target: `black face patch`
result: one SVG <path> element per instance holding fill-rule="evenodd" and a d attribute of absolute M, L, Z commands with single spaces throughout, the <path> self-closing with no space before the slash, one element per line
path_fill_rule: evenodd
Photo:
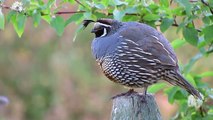
<path fill-rule="evenodd" d="M 97 38 L 98 37 L 102 37 L 100 36 L 104 35 L 104 29 L 105 29 L 107 28 L 102 28 L 98 30 L 95 32 L 95 37 Z"/>
<path fill-rule="evenodd" d="M 96 21 L 90 20 L 84 20 L 83 23 L 82 23 L 85 28 L 90 24 L 90 23 L 95 22 L 94 28 L 93 28 L 91 32 L 94 33 L 96 38 L 99 37 L 103 37 L 105 36 L 110 32 L 111 28 L 111 24 L 113 20 L 109 19 L 100 19 Z"/>
<path fill-rule="evenodd" d="M 94 33 L 95 33 L 96 38 L 99 37 L 103 37 L 107 35 L 110 31 L 111 30 L 111 26 L 109 25 L 98 22 L 97 21 L 94 25 L 94 26 L 91 32 Z"/>

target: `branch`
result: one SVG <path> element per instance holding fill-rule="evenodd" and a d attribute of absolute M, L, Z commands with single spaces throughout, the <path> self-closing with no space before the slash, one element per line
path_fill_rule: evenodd
<path fill-rule="evenodd" d="M 54 14 L 58 15 L 69 14 L 84 13 L 87 11 L 59 11 L 54 13 Z M 179 25 L 176 20 L 175 18 L 177 17 L 175 15 L 174 20 L 174 24 L 173 22 L 172 26 L 177 27 L 179 27 Z M 140 14 L 136 13 L 127 13 L 124 15 L 136 16 L 140 16 Z M 11 8 L 5 5 L 1 4 L 0 3 L 0 7 L 6 9 L 10 9 L 11 11 Z M 78 4 L 84 7 L 85 7 L 82 3 L 77 0 L 75 0 Z M 204 5 L 209 6 L 208 3 L 207 3 L 202 0 L 201 0 L 203 4 L 206 4 Z M 112 16 L 113 14 L 114 13 L 110 13 L 106 14 L 106 16 Z M 201 32 L 201 30 L 197 29 L 195 29 L 199 32 Z M 169 1 L 172 3 L 173 0 Z M 44 15 L 49 15 L 47 14 L 41 14 Z M 210 9 L 212 13 L 213 13 L 213 11 Z M 161 20 L 160 21 L 161 23 Z"/>
<path fill-rule="evenodd" d="M 174 21 L 172 25 L 171 26 L 177 27 L 181 26 L 177 23 L 176 18 L 176 16 L 174 16 Z M 194 29 L 197 30 L 198 32 L 202 32 L 201 31 L 200 29 Z M 159 21 L 160 22 L 162 22 L 161 18 Z M 159 25 L 161 24 L 157 25 L 155 26 L 161 26 Z"/>
<path fill-rule="evenodd" d="M 75 2 L 82 6 L 86 8 L 86 6 L 85 6 L 80 2 L 77 0 L 75 0 Z"/>
<path fill-rule="evenodd" d="M 173 23 L 172 26 L 177 27 L 179 27 L 179 24 Z M 194 29 L 197 30 L 199 32 L 203 32 L 199 29 Z"/>
<path fill-rule="evenodd" d="M 12 9 L 8 6 L 1 4 L 0 3 L 0 8 L 9 9 L 11 10 Z"/>
<path fill-rule="evenodd" d="M 177 27 L 179 27 L 179 25 L 176 20 L 175 18 L 177 17 L 175 15 L 174 20 L 174 24 L 173 22 L 172 26 Z M 198 32 L 202 32 L 201 31 L 200 29 L 194 29 L 197 30 Z"/>
<path fill-rule="evenodd" d="M 55 14 L 59 15 L 66 14 L 70 14 L 83 13 L 87 11 L 60 11 L 55 13 Z"/>
<path fill-rule="evenodd" d="M 53 13 L 57 15 L 70 14 L 83 13 L 87 12 L 85 11 L 81 11 L 83 10 L 79 11 L 60 11 Z M 2 4 L 0 4 L 0 8 L 9 9 L 7 10 L 12 10 L 10 7 Z M 130 15 L 137 16 L 140 14 L 134 13 L 127 13 L 124 15 Z M 106 16 L 110 16 L 114 14 L 113 13 L 110 13 L 106 14 Z M 75 0 L 77 3 L 81 5 L 85 7 L 85 6 L 78 1 L 78 3 L 77 0 Z M 41 14 L 44 15 L 49 15 L 47 14 Z"/>
<path fill-rule="evenodd" d="M 171 6 L 173 2 L 173 0 L 171 0 L 170 3 Z"/>
<path fill-rule="evenodd" d="M 58 15 L 65 14 L 70 14 L 83 13 L 87 11 L 60 11 L 58 12 L 54 13 Z M 175 15 L 174 20 L 174 24 L 173 22 L 172 26 L 177 27 L 179 27 L 179 25 L 176 20 L 175 18 L 177 17 Z M 126 13 L 125 15 L 139 16 L 141 14 L 135 13 Z M 113 15 L 113 13 L 109 13 L 105 16 L 109 16 Z M 201 30 L 197 29 L 195 29 L 199 32 L 201 32 Z M 160 19 L 160 21 L 161 21 L 161 20 Z"/>
<path fill-rule="evenodd" d="M 63 14 L 71 14 L 80 13 L 84 13 L 87 11 L 61 11 L 54 13 L 59 15 Z M 141 14 L 133 13 L 126 13 L 125 15 L 139 16 Z M 110 13 L 106 14 L 102 12 L 104 14 L 107 16 L 112 16 L 113 14 L 114 13 Z"/>
<path fill-rule="evenodd" d="M 213 14 L 213 9 L 211 9 L 210 5 L 203 0 L 200 1 L 206 6 L 209 7 L 210 12 Z"/>
<path fill-rule="evenodd" d="M 206 53 L 209 54 L 213 52 L 213 42 L 211 42 L 208 49 Z"/>

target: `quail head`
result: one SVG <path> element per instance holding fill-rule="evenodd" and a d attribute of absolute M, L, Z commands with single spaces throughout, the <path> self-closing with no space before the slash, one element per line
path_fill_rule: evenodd
<path fill-rule="evenodd" d="M 100 19 L 96 21 L 88 20 L 84 21 L 85 28 L 90 22 L 95 22 L 93 28 L 91 32 L 95 34 L 95 38 L 92 42 L 92 47 L 91 45 L 93 55 L 100 66 L 103 72 L 110 80 L 114 82 L 128 87 L 132 89 L 135 88 L 145 88 L 145 94 L 147 87 L 161 80 L 165 80 L 173 85 L 179 86 L 187 91 L 191 94 L 196 97 L 201 98 L 200 93 L 188 82 L 184 78 L 181 74 L 178 65 L 178 61 L 174 52 L 170 44 L 166 38 L 162 34 L 152 27 L 142 23 L 134 22 L 121 22 L 116 20 L 110 19 Z"/>

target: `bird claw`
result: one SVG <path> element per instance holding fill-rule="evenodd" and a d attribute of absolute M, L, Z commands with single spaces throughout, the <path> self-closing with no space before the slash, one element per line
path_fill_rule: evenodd
<path fill-rule="evenodd" d="M 122 93 L 112 97 L 111 99 L 114 99 L 118 97 L 125 96 L 130 96 L 132 94 L 138 93 L 133 90 L 135 89 L 130 89 L 130 90 L 124 93 Z"/>

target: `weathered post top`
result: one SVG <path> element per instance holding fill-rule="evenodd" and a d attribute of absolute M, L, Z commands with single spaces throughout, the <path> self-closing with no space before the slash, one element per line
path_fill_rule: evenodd
<path fill-rule="evenodd" d="M 135 92 L 133 93 L 128 95 L 124 95 L 117 97 L 116 96 L 113 100 L 113 103 L 111 117 L 112 120 L 162 120 L 161 115 L 159 111 L 153 95 L 149 94 L 145 95 Z"/>

